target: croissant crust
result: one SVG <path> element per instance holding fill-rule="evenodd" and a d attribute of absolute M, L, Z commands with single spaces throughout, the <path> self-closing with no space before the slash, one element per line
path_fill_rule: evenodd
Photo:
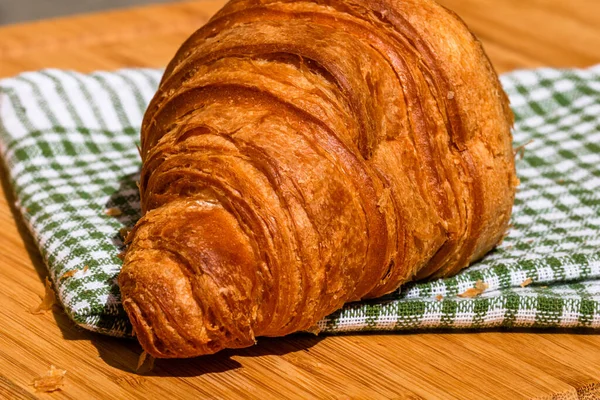
<path fill-rule="evenodd" d="M 319 320 L 348 302 L 385 295 L 409 280 L 450 276 L 484 255 L 500 241 L 507 228 L 517 182 L 510 133 L 513 117 L 497 77 L 478 41 L 455 14 L 429 0 L 232 0 L 183 44 L 165 71 L 159 89 L 146 111 L 141 134 L 143 165 L 140 186 L 143 216 L 128 237 L 128 247 L 119 281 L 123 303 L 143 349 L 155 357 L 191 357 L 254 344 L 257 336 L 278 336 L 311 328 Z"/>

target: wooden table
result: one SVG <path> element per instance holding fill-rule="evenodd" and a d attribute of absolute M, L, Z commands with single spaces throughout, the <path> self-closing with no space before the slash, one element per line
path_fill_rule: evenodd
<path fill-rule="evenodd" d="M 60 312 L 32 316 L 27 310 L 39 302 L 46 270 L 35 246 L 12 205 L 14 201 L 3 173 L 4 195 L 0 201 L 0 398 L 37 398 L 76 399 L 99 398 L 123 399 L 232 397 L 257 398 L 461 398 L 554 398 L 559 399 L 600 398 L 600 335 L 536 332 L 434 333 L 322 337 L 296 336 L 279 339 L 261 339 L 256 347 L 188 360 L 159 360 L 151 373 L 142 376 L 133 372 L 141 350 L 133 341 L 115 339 L 79 330 Z M 12 26 L 0 28 L 0 77 L 45 67 L 69 68 L 82 71 L 137 66 L 159 67 L 165 65 L 181 42 L 221 6 L 221 2 L 199 1 L 172 5 L 156 6 Z M 600 2 L 593 0 L 443 0 L 443 4 L 458 12 L 482 40 L 498 71 L 539 66 L 585 66 L 600 62 Z M 30 384 L 33 378 L 45 372 L 51 364 L 68 370 L 64 390 L 50 394 L 36 394 Z"/>

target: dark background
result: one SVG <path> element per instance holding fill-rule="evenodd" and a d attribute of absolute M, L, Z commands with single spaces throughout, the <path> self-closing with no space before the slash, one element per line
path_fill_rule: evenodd
<path fill-rule="evenodd" d="M 164 3 L 173 3 L 179 0 L 0 0 L 0 25 L 64 16 L 83 13 L 151 4 Z"/>

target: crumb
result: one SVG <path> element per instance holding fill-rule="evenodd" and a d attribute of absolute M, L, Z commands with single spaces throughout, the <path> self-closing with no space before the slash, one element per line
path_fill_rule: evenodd
<path fill-rule="evenodd" d="M 477 280 L 475 284 L 475 288 L 482 291 L 480 292 L 482 292 L 489 288 L 489 285 L 481 280 Z"/>
<path fill-rule="evenodd" d="M 79 272 L 83 272 L 84 273 L 88 271 L 89 269 L 89 268 L 86 264 L 83 269 L 76 269 L 69 271 L 65 272 L 59 279 L 59 281 L 61 281 L 65 279 L 73 276 Z"/>
<path fill-rule="evenodd" d="M 467 298 L 471 298 L 476 297 L 481 294 L 481 291 L 477 290 L 479 289 L 472 288 L 470 288 L 468 289 L 462 293 L 458 294 L 459 297 Z"/>
<path fill-rule="evenodd" d="M 529 285 L 533 282 L 532 278 L 527 278 L 527 279 L 523 281 L 523 282 L 519 285 L 523 288 Z"/>
<path fill-rule="evenodd" d="M 119 231 L 120 234 L 123 240 L 126 240 L 127 238 L 127 237 L 132 230 L 131 228 L 127 227 L 122 227 Z"/>
<path fill-rule="evenodd" d="M 147 353 L 148 352 L 143 351 L 140 356 L 137 364 L 136 371 L 141 372 L 149 372 L 153 369 L 154 365 L 154 357 L 153 357 Z M 146 368 L 142 371 L 139 370 L 146 364 Z"/>
<path fill-rule="evenodd" d="M 547 286 L 542 286 L 539 288 L 546 289 L 549 287 Z"/>
<path fill-rule="evenodd" d="M 40 304 L 37 306 L 30 309 L 31 313 L 36 315 L 43 314 L 52 309 L 52 307 L 56 302 L 56 296 L 51 283 L 47 276 L 45 282 L 45 293 Z"/>
<path fill-rule="evenodd" d="M 441 301 L 443 298 L 444 297 L 440 294 L 436 295 L 435 297 L 437 301 Z"/>
<path fill-rule="evenodd" d="M 317 326 L 319 325 L 315 325 L 305 330 L 306 332 L 311 333 L 317 336 L 318 336 L 321 331 L 321 329 Z"/>
<path fill-rule="evenodd" d="M 81 271 L 78 269 L 73 269 L 73 270 L 65 272 L 64 275 L 63 273 L 59 279 L 59 281 L 61 281 L 65 279 L 74 276 L 77 272 Z"/>
<path fill-rule="evenodd" d="M 57 368 L 52 364 L 49 371 L 45 374 L 34 379 L 31 384 L 37 391 L 46 392 L 51 392 L 55 391 L 60 390 L 64 384 L 64 378 L 67 371 Z"/>
<path fill-rule="evenodd" d="M 528 142 L 513 149 L 513 154 L 515 158 L 519 155 L 519 159 L 523 159 L 525 151 L 526 146 L 530 145 L 533 141 L 533 140 L 534 139 L 528 141 Z"/>
<path fill-rule="evenodd" d="M 123 213 L 122 212 L 120 209 L 116 208 L 108 208 L 105 210 L 105 214 L 109 216 L 119 216 Z"/>
<path fill-rule="evenodd" d="M 479 296 L 482 293 L 489 287 L 489 285 L 481 280 L 477 280 L 474 288 L 470 288 L 465 291 L 465 292 L 458 294 L 459 297 L 467 298 L 471 298 Z"/>
<path fill-rule="evenodd" d="M 140 368 L 144 363 L 148 355 L 149 354 L 144 351 L 143 350 L 139 357 L 137 365 L 136 370 L 139 370 Z"/>
<path fill-rule="evenodd" d="M 452 99 L 455 97 L 455 93 L 452 91 L 448 91 L 447 95 L 447 99 L 451 100 Z"/>

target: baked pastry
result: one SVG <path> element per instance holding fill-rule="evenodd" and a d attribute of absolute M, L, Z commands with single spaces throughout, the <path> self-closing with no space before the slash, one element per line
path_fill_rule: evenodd
<path fill-rule="evenodd" d="M 317 321 L 348 302 L 385 295 L 409 280 L 449 276 L 481 257 L 500 241 L 508 225 L 516 184 L 510 129 L 514 118 L 497 77 L 479 42 L 455 14 L 429 0 L 232 0 L 183 44 L 166 70 L 158 91 L 146 111 L 141 134 L 143 165 L 140 186 L 143 216 L 128 237 L 128 248 L 119 280 L 123 303 L 142 347 L 154 357 L 191 357 L 254 344 L 256 336 L 279 336 L 312 328 Z"/>

